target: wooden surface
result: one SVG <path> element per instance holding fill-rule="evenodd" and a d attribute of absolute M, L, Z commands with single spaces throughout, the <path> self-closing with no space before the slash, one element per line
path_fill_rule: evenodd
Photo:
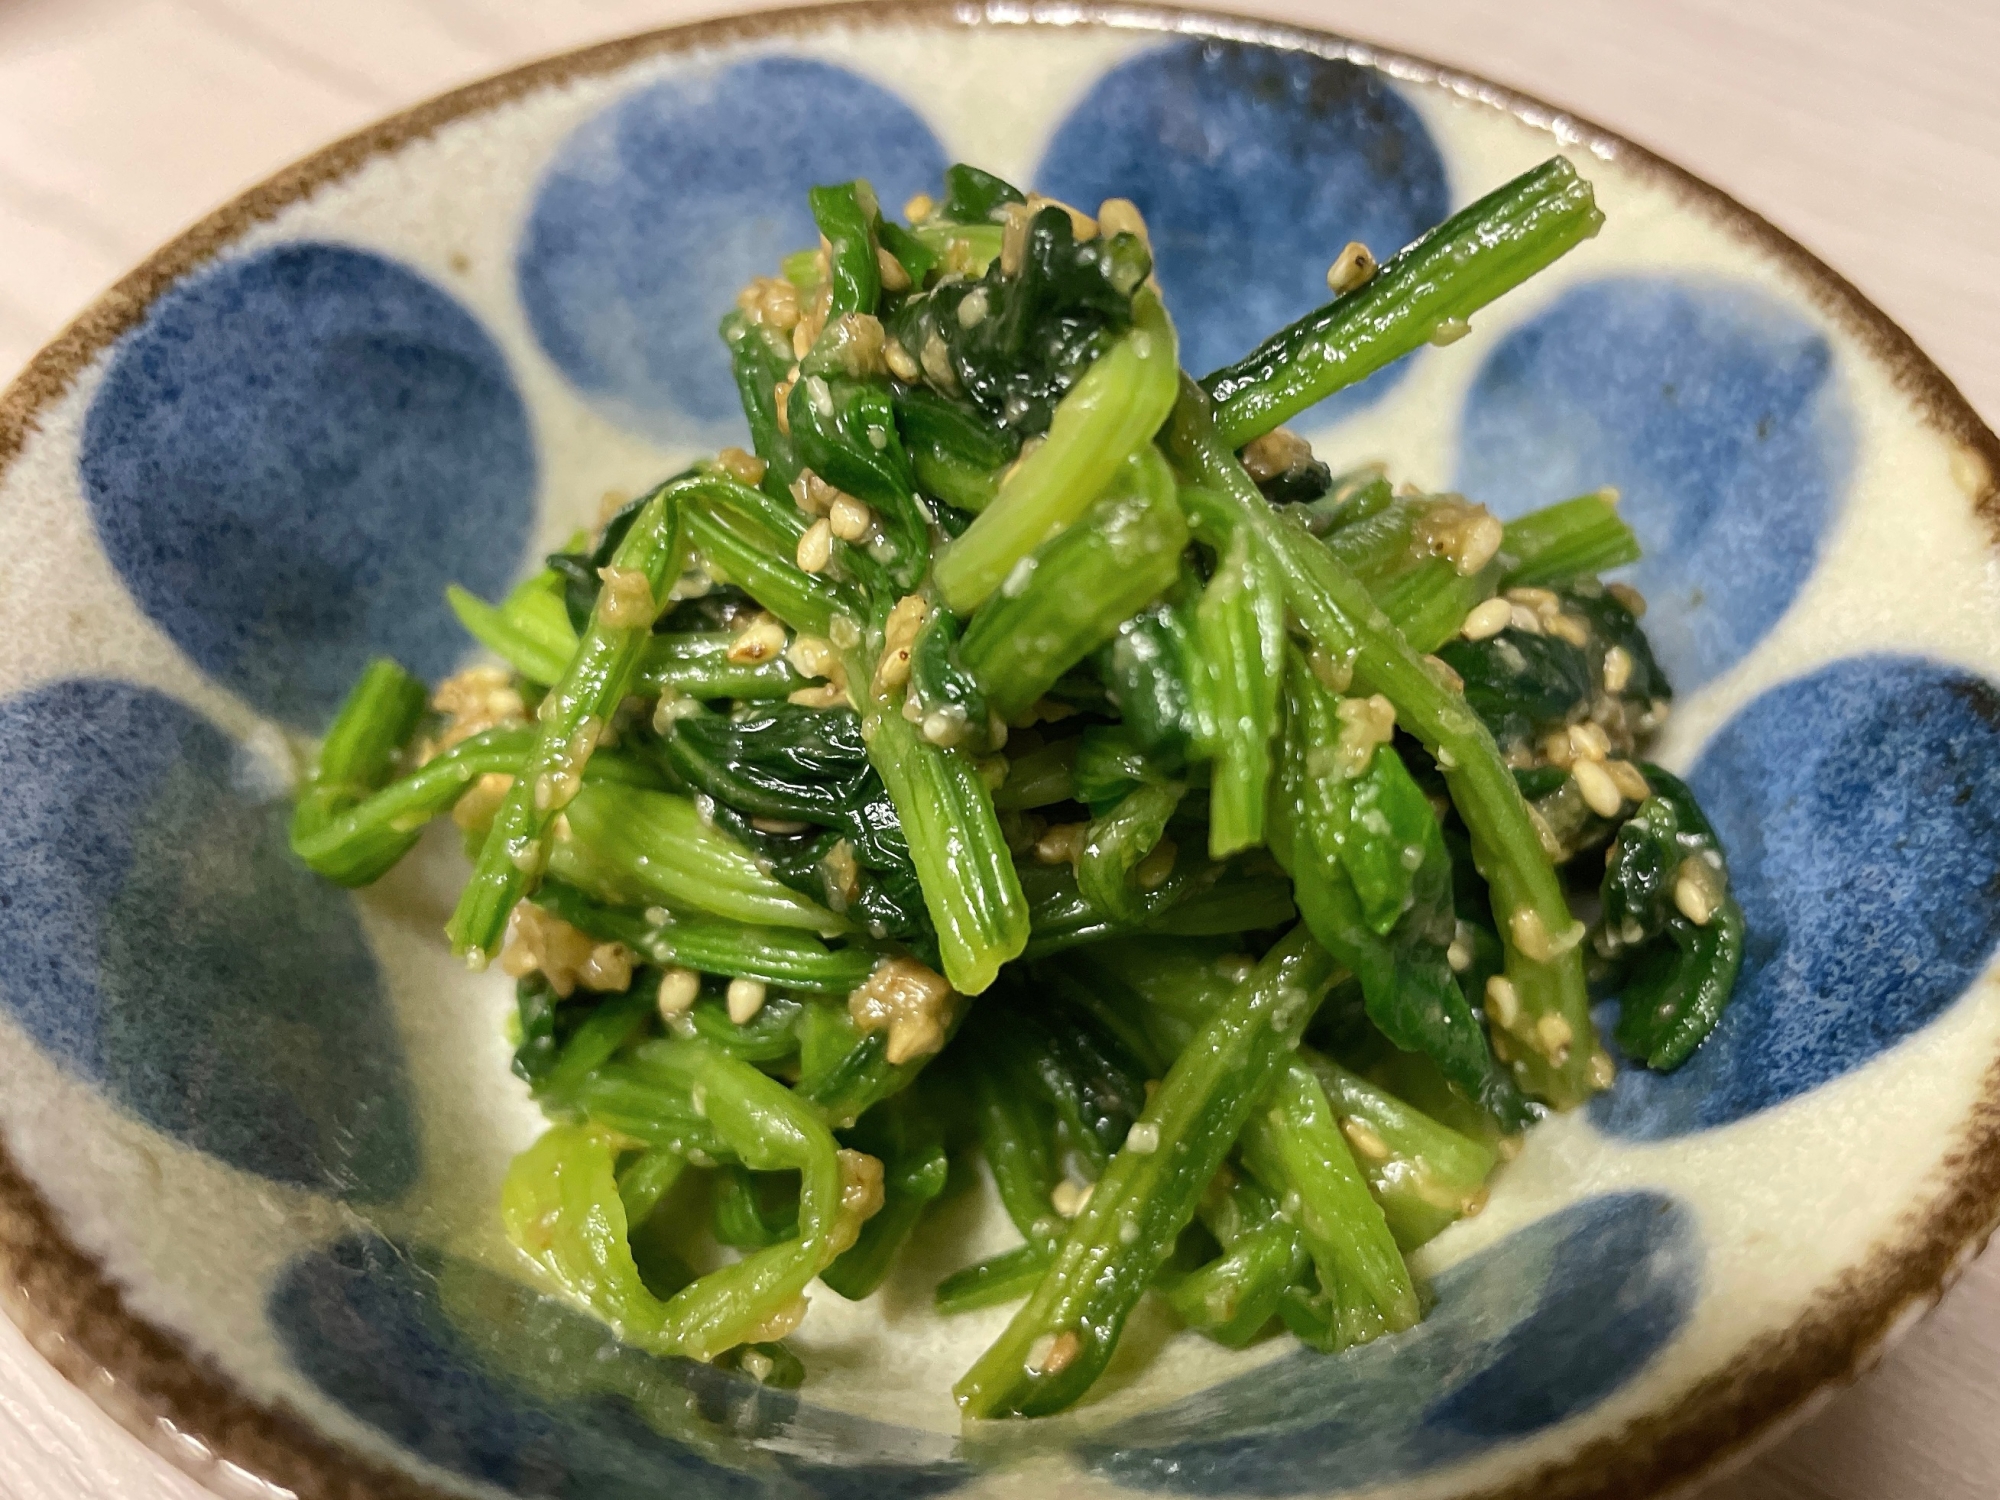
<path fill-rule="evenodd" d="M 1837 267 L 1914 335 L 1989 420 L 2000 418 L 2000 95 L 1990 78 L 2000 54 L 2000 4 L 1986 0 L 1453 0 L 1240 0 L 1238 7 L 1362 36 L 1481 72 L 1574 109 L 1670 156 L 1758 209 Z M 0 0 L 0 382 L 116 276 L 194 218 L 286 162 L 388 111 L 539 54 L 740 6 L 679 0 Z M 2000 1487 L 2000 1254 L 1976 1263 L 1948 1299 L 1869 1376 L 1704 1500 L 1990 1499 Z M 125 1435 L 43 1365 L 18 1332 L 0 1317 L 0 1498 L 18 1500 L 198 1500 L 206 1493 Z"/>

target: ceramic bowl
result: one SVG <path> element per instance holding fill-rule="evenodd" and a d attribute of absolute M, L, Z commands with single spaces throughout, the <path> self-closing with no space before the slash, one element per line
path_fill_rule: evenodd
<path fill-rule="evenodd" d="M 1995 630 L 1996 441 L 1911 343 L 1837 276 L 1723 195 L 1615 136 L 1479 80 L 1324 35 L 1155 8 L 879 5 L 702 24 L 539 63 L 383 122 L 256 188 L 145 263 L 42 354 L 0 403 L 0 1256 L 13 1315 L 130 1426 L 223 1490 L 313 1496 L 1220 1495 L 1638 1495 L 1706 1470 L 1805 1408 L 1932 1299 L 2000 1210 L 2000 633 Z M 1320 299 L 1329 256 L 1350 238 L 1387 250 L 1555 151 L 1595 180 L 1607 229 L 1474 327 L 1316 410 L 1300 424 L 1335 464 L 1371 459 L 1510 513 L 1609 482 L 1647 548 L 1633 576 L 1681 698 L 1660 755 L 1691 778 L 1729 848 L 1751 936 L 1735 1007 L 1689 1067 L 1669 1077 L 1626 1071 L 1609 1095 L 1534 1132 L 1489 1203 L 1418 1256 L 1437 1307 L 1417 1330 L 1332 1359 L 1274 1341 L 1234 1356 L 1142 1318 L 1101 1399 L 1063 1419 L 962 1432 L 947 1387 L 1007 1310 L 940 1324 L 926 1309 L 930 1278 L 1006 1233 L 975 1195 L 893 1289 L 855 1306 L 822 1292 L 796 1342 L 812 1377 L 796 1395 L 637 1354 L 524 1289 L 494 1223 L 498 1174 L 539 1123 L 507 1065 L 508 982 L 456 967 L 438 935 L 463 865 L 441 837 L 375 889 L 348 895 L 291 864 L 282 833 L 296 759 L 366 657 L 386 651 L 434 679 L 467 655 L 441 594 L 453 580 L 491 597 L 601 506 L 739 434 L 716 322 L 739 282 L 811 236 L 804 187 L 863 174 L 895 205 L 962 157 L 1081 204 L 1123 193 L 1145 210 L 1189 366 L 1211 368 Z"/>

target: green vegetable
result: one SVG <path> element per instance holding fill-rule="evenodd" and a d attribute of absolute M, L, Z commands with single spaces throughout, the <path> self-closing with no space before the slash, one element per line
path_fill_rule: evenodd
<path fill-rule="evenodd" d="M 413 733 L 429 698 L 424 685 L 393 661 L 382 657 L 370 663 L 344 702 L 321 745 L 320 752 L 300 794 L 289 832 L 295 852 L 321 838 L 337 819 L 375 792 L 387 778 L 396 756 Z M 400 847 L 388 862 L 401 855 Z"/>
<path fill-rule="evenodd" d="M 1507 1008 L 1522 1044 L 1512 1063 L 1521 1089 L 1564 1108 L 1588 1098 L 1599 1066 L 1579 948 L 1584 929 L 1571 917 L 1561 884 L 1493 737 L 1457 691 L 1447 686 L 1383 616 L 1362 585 L 1308 532 L 1280 521 L 1218 439 L 1199 389 L 1189 388 L 1176 414 L 1169 447 L 1184 476 L 1226 500 L 1233 520 L 1263 538 L 1278 566 L 1288 606 L 1318 648 L 1337 661 L 1351 662 L 1356 685 L 1389 698 L 1400 725 L 1436 757 L 1455 806 L 1471 834 L 1475 859 L 1491 885 L 1495 916 L 1506 946 L 1506 978 L 1519 1009 Z"/>
<path fill-rule="evenodd" d="M 805 685 L 804 679 L 782 656 L 755 663 L 734 663 L 727 656 L 735 638 L 726 632 L 684 632 L 654 635 L 642 652 L 632 684 L 641 695 L 676 695 L 697 699 L 780 699 Z"/>
<path fill-rule="evenodd" d="M 1144 447 L 1125 462 L 1110 489 L 1077 523 L 1024 558 L 1001 591 L 978 612 L 962 643 L 962 657 L 1003 719 L 1016 719 L 1072 667 L 1111 638 L 1120 622 L 1153 601 L 1176 578 L 1187 532 L 1167 466 L 1154 448 Z"/>
<path fill-rule="evenodd" d="M 925 903 L 936 932 L 945 975 L 961 994 L 978 994 L 989 986 L 1003 964 L 1020 954 L 1028 938 L 1029 914 L 988 790 L 969 754 L 930 743 L 878 686 L 873 686 L 861 727 L 871 759 L 892 799 L 922 886 Z M 850 680 L 872 678 L 872 665 L 864 658 L 850 668 Z"/>
<path fill-rule="evenodd" d="M 1280 682 L 1284 671 L 1284 604 L 1275 566 L 1263 542 L 1247 528 L 1237 528 L 1228 538 L 1218 568 L 1196 608 L 1195 639 L 1207 677 L 1207 699 L 1213 706 L 1207 749 L 1214 759 L 1210 796 L 1209 850 L 1218 859 L 1263 842 L 1265 813 L 1271 769 L 1271 741 L 1277 727 Z"/>
<path fill-rule="evenodd" d="M 811 1280 L 851 1242 L 861 1227 L 842 1214 L 842 1175 L 833 1138 L 803 1101 L 783 1085 L 699 1042 L 679 1041 L 653 1051 L 651 1069 L 663 1090 L 702 1091 L 700 1112 L 743 1165 L 760 1172 L 797 1171 L 801 1177 L 797 1237 L 770 1246 L 698 1279 L 663 1303 L 643 1285 L 626 1239 L 627 1225 L 610 1137 L 589 1127 L 557 1125 L 514 1161 L 503 1189 L 502 1212 L 508 1235 L 549 1286 L 605 1320 L 622 1339 L 652 1352 L 706 1360 L 749 1340 L 789 1311 Z"/>
<path fill-rule="evenodd" d="M 881 292 L 874 224 L 879 216 L 873 193 L 864 182 L 856 182 L 812 188 L 807 195 L 818 230 L 829 243 L 828 258 L 830 296 L 828 322 L 847 313 L 874 313 Z"/>
<path fill-rule="evenodd" d="M 1174 406 L 1176 344 L 1171 323 L 1156 298 L 1143 290 L 1132 301 L 1132 327 L 1084 371 L 1056 408 L 1043 443 L 1022 458 L 991 503 L 966 532 L 938 554 L 932 576 L 944 602 L 957 613 L 969 613 L 1001 587 L 1015 567 L 1052 533 L 1072 523 L 1105 491 L 1125 460 L 1149 440 Z"/>
<path fill-rule="evenodd" d="M 482 967 L 495 950 L 511 910 L 548 859 L 552 820 L 579 792 L 586 763 L 624 695 L 651 628 L 651 620 L 607 619 L 607 597 L 601 595 L 576 653 L 539 712 L 538 739 L 500 807 L 446 930 L 456 954 Z M 660 601 L 682 565 L 677 509 L 687 480 L 665 485 L 649 498 L 615 553 L 612 565 L 643 578 L 652 600 Z"/>
<path fill-rule="evenodd" d="M 1300 928 L 1273 947 L 1177 1059 L 1138 1122 L 1149 1129 L 1153 1150 L 1119 1150 L 1074 1220 L 1048 1272 L 1000 1338 L 953 1388 L 961 1406 L 969 1416 L 1034 1415 L 1062 1409 L 1088 1388 L 1108 1360 L 1126 1318 L 1196 1210 L 1195 1205 L 1261 1096 L 1271 1084 L 1333 976 L 1332 960 Z"/>
<path fill-rule="evenodd" d="M 1237 449 L 1320 401 L 1442 335 L 1448 338 L 1477 311 L 1595 234 L 1604 222 L 1589 185 L 1564 158 L 1553 158 L 1457 213 L 1387 261 L 1369 281 L 1269 338 L 1244 358 L 1204 378 L 1203 386 L 1213 402 L 1219 442 L 1228 450 Z"/>
<path fill-rule="evenodd" d="M 1554 586 L 1636 562 L 1641 554 L 1637 539 L 1615 508 L 1616 495 L 1599 491 L 1539 510 L 1506 524 L 1501 553 L 1510 560 L 1502 583 L 1508 588 L 1525 585 Z"/>
<path fill-rule="evenodd" d="M 1727 868 L 1717 838 L 1685 784 L 1655 765 L 1642 768 L 1653 792 L 1619 831 L 1603 880 L 1598 947 L 1621 959 L 1621 1013 L 1616 1035 L 1621 1050 L 1652 1068 L 1669 1071 L 1684 1061 L 1716 1025 L 1729 999 L 1743 957 L 1744 915 L 1729 888 Z"/>
<path fill-rule="evenodd" d="M 620 785 L 586 784 L 565 810 L 572 836 L 552 844 L 547 872 L 613 905 L 657 905 L 777 928 L 835 933 L 844 924 L 830 911 L 774 879 L 747 850 L 703 820 L 693 801 L 681 796 Z"/>
<path fill-rule="evenodd" d="M 1296 1061 L 1282 1072 L 1269 1103 L 1251 1115 L 1244 1139 L 1246 1161 L 1267 1188 L 1287 1202 L 1296 1202 L 1295 1219 L 1317 1272 L 1320 1297 L 1329 1315 L 1321 1346 L 1330 1351 L 1350 1347 L 1413 1325 L 1422 1313 L 1417 1293 L 1382 1210 L 1371 1195 L 1313 1070 Z"/>

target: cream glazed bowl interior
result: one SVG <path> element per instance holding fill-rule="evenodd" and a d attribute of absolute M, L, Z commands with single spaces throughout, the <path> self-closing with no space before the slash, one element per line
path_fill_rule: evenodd
<path fill-rule="evenodd" d="M 130 1426 L 221 1489 L 311 1496 L 1442 1495 L 1636 1496 L 1707 1471 L 1803 1409 L 1931 1301 L 2000 1212 L 2000 588 L 1994 439 L 1910 341 L 1829 270 L 1724 196 L 1616 137 L 1478 80 L 1324 35 L 1150 7 L 876 5 L 700 24 L 552 60 L 454 94 L 333 146 L 243 197 L 141 266 L 36 360 L 0 402 L 0 1209 L 0 1291 L 31 1337 Z M 1352 238 L 1387 250 L 1555 151 L 1596 183 L 1604 233 L 1441 347 L 1323 405 L 1298 424 L 1334 465 L 1371 459 L 1509 514 L 1609 482 L 1647 549 L 1632 577 L 1680 699 L 1658 755 L 1691 780 L 1728 847 L 1750 935 L 1739 995 L 1716 1036 L 1674 1076 L 1625 1071 L 1608 1095 L 1533 1132 L 1488 1205 L 1418 1254 L 1436 1309 L 1416 1330 L 1331 1359 L 1279 1339 L 1233 1354 L 1143 1318 L 1100 1397 L 1062 1419 L 962 1430 L 948 1388 L 1008 1310 L 940 1322 L 927 1308 L 934 1273 L 1007 1242 L 1002 1218 L 975 1193 L 948 1211 L 949 1254 L 858 1305 L 821 1293 L 795 1340 L 810 1377 L 796 1394 L 639 1354 L 525 1288 L 494 1213 L 500 1173 L 540 1121 L 508 1067 L 508 981 L 459 969 L 438 935 L 464 866 L 441 837 L 375 889 L 346 894 L 293 865 L 282 834 L 295 764 L 364 660 L 384 652 L 437 679 L 468 654 L 441 596 L 449 581 L 495 596 L 600 506 L 741 435 L 716 322 L 738 284 L 811 235 L 803 188 L 860 175 L 896 204 L 961 158 L 1077 203 L 1127 195 L 1146 213 L 1188 366 L 1209 369 L 1320 300 L 1329 253 Z"/>

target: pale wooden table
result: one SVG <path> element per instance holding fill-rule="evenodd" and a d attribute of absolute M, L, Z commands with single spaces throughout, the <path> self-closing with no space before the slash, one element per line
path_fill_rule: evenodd
<path fill-rule="evenodd" d="M 1835 265 L 1909 330 L 1989 419 L 2000 418 L 2000 98 L 1990 79 L 2000 48 L 2000 3 L 1981 0 L 1480 0 L 1241 0 L 1239 7 L 1351 33 L 1479 71 L 1572 108 L 1667 154 L 1765 213 Z M 390 110 L 537 54 L 731 8 L 725 0 L 0 0 L 0 382 L 118 274 L 190 220 L 289 160 Z M 1989 1500 L 2000 1491 L 2000 1254 L 1976 1263 L 1945 1303 L 1870 1375 L 1764 1457 L 1702 1498 Z M 208 1493 L 131 1440 L 40 1362 L 19 1333 L 0 1316 L 0 1500 L 201 1500 Z"/>

